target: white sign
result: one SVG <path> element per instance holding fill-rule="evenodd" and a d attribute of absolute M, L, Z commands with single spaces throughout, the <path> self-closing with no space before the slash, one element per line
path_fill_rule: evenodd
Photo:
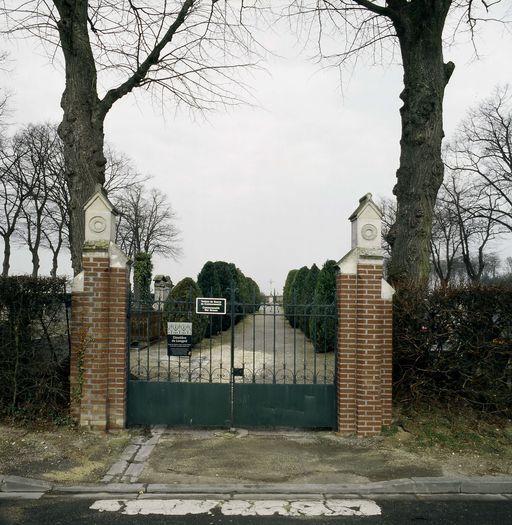
<path fill-rule="evenodd" d="M 196 298 L 196 314 L 222 315 L 226 314 L 226 298 Z"/>
<path fill-rule="evenodd" d="M 168 335 L 183 335 L 192 336 L 192 322 L 168 322 Z"/>

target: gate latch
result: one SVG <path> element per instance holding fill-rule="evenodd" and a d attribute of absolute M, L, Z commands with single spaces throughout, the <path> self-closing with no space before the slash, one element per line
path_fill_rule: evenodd
<path fill-rule="evenodd" d="M 233 368 L 233 377 L 243 377 L 244 375 L 244 369 L 243 367 L 241 368 Z"/>

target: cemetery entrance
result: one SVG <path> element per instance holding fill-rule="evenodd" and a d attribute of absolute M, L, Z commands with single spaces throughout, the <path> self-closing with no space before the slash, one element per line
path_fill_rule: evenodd
<path fill-rule="evenodd" d="M 226 313 L 219 307 L 208 308 L 208 298 L 149 304 L 131 303 L 128 319 L 129 368 L 127 410 L 127 424 L 132 425 L 161 424 L 183 426 L 336 428 L 335 383 L 336 313 L 335 305 L 284 304 L 280 296 L 257 297 L 250 303 L 238 303 L 234 292 L 229 292 L 224 300 Z"/>

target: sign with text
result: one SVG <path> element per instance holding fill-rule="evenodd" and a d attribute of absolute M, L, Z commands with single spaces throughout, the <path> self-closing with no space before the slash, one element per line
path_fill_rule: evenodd
<path fill-rule="evenodd" d="M 226 314 L 226 298 L 196 298 L 196 314 L 222 315 Z"/>
<path fill-rule="evenodd" d="M 167 356 L 188 356 L 191 354 L 192 340 L 192 322 L 168 322 L 167 327 Z"/>

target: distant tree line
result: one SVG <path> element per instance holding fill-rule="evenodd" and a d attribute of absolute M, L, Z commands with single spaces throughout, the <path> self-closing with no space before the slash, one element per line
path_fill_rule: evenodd
<path fill-rule="evenodd" d="M 327 260 L 320 270 L 314 263 L 310 268 L 305 266 L 299 269 L 293 269 L 288 273 L 283 290 L 283 304 L 285 315 L 291 326 L 300 330 L 313 342 L 316 352 L 327 352 L 334 351 L 336 347 L 336 312 L 335 299 L 337 266 L 335 260 Z"/>
<path fill-rule="evenodd" d="M 164 305 L 165 319 L 169 321 L 188 321 L 193 323 L 193 345 L 199 342 L 205 337 L 211 337 L 231 327 L 231 290 L 234 289 L 235 307 L 235 323 L 239 322 L 247 315 L 256 312 L 264 301 L 264 298 L 257 283 L 250 277 L 246 277 L 243 273 L 235 264 L 222 261 L 207 261 L 199 273 L 196 281 L 189 277 L 182 280 L 174 286 Z M 209 315 L 195 314 L 195 301 L 197 297 L 208 297 L 225 298 L 227 302 L 227 315 Z"/>
<path fill-rule="evenodd" d="M 68 253 L 71 242 L 70 199 L 64 176 L 63 145 L 57 133 L 56 126 L 51 124 L 30 125 L 9 136 L 3 136 L 0 142 L 0 234 L 4 247 L 2 266 L 2 274 L 5 278 L 9 274 L 12 249 L 17 246 L 26 246 L 30 252 L 32 261 L 32 276 L 37 277 L 40 271 L 42 250 L 50 251 L 52 259 L 50 275 L 57 276 L 60 257 L 65 249 Z M 132 260 L 139 253 L 156 253 L 176 258 L 180 251 L 178 230 L 175 223 L 175 215 L 165 194 L 156 188 L 146 190 L 147 178 L 138 173 L 128 158 L 108 147 L 105 154 L 107 159 L 105 189 L 119 213 L 116 234 L 116 241 Z"/>

